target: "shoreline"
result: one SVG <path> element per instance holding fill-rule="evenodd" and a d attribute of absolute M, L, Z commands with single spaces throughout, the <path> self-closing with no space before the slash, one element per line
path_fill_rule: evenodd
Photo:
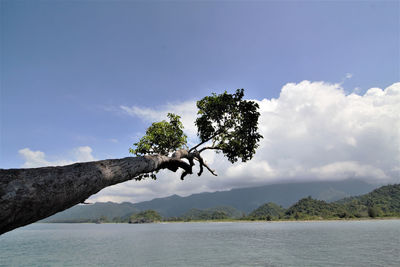
<path fill-rule="evenodd" d="M 194 223 L 205 222 L 209 223 L 216 222 L 220 223 L 227 222 L 232 222 L 232 223 L 236 222 L 257 223 L 262 222 L 269 223 L 290 222 L 324 222 L 339 221 L 343 222 L 356 221 L 375 221 L 396 220 L 400 220 L 400 217 L 388 217 L 386 218 L 368 218 L 336 219 L 331 219 L 299 220 L 273 220 L 269 221 L 265 220 L 234 220 L 236 219 L 230 220 L 203 220 L 181 221 L 176 221 L 156 222 L 159 223 Z"/>
<path fill-rule="evenodd" d="M 334 221 L 339 222 L 364 221 L 379 221 L 396 220 L 400 220 L 400 217 L 387 217 L 385 218 L 361 218 L 339 219 L 328 219 L 294 220 L 273 220 L 269 221 L 265 220 L 242 220 L 238 219 L 226 220 L 203 220 L 181 221 L 160 221 L 148 223 L 135 223 L 138 224 L 159 224 L 180 223 L 261 223 L 259 222 L 266 223 L 276 223 L 285 222 L 283 223 L 292 222 L 303 222 L 301 223 L 308 222 L 330 222 Z M 37 222 L 35 223 L 52 224 L 133 224 L 129 223 L 121 222 L 122 223 L 114 222 L 104 222 L 100 223 L 86 222 Z"/>

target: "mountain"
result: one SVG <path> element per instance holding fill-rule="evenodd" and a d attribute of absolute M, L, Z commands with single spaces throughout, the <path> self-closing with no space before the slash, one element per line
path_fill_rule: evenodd
<path fill-rule="evenodd" d="M 322 200 L 318 200 L 308 197 L 300 200 L 286 210 L 285 214 L 285 218 L 305 219 L 320 218 L 325 218 L 342 217 L 341 215 L 343 212 L 340 205 L 335 203 L 328 203 Z"/>
<path fill-rule="evenodd" d="M 363 217 L 368 214 L 369 216 L 374 217 L 382 215 L 389 216 L 400 216 L 400 184 L 396 184 L 394 185 L 387 185 L 374 190 L 367 194 L 355 197 L 351 197 L 340 200 L 335 203 L 344 205 L 344 206 L 349 213 L 355 214 L 356 217 Z M 376 216 L 370 216 L 375 214 Z"/>
<path fill-rule="evenodd" d="M 203 210 L 222 206 L 235 208 L 241 212 L 248 213 L 265 203 L 272 202 L 284 207 L 289 207 L 302 198 L 310 196 L 316 199 L 323 200 L 330 202 L 347 197 L 364 194 L 376 188 L 376 186 L 357 180 L 345 180 L 343 181 L 290 183 L 284 184 L 276 184 L 249 188 L 233 189 L 229 191 L 224 191 L 209 193 L 201 193 L 183 197 L 176 195 L 133 204 L 126 202 L 119 204 L 110 202 L 104 203 L 97 203 L 90 205 L 78 205 L 43 220 L 45 222 L 52 222 L 82 220 L 88 219 L 93 220 L 103 217 L 110 219 L 117 217 L 127 218 L 133 213 L 146 210 L 154 210 L 166 217 L 177 217 L 183 215 L 192 209 L 198 209 Z"/>
<path fill-rule="evenodd" d="M 260 220 L 293 219 L 330 219 L 345 218 L 388 217 L 395 217 L 400 216 L 400 184 L 383 186 L 369 193 L 359 196 L 347 198 L 334 202 L 329 203 L 322 200 L 313 199 L 311 196 L 303 198 L 285 210 L 273 203 L 268 203 L 261 206 L 249 214 L 248 218 Z"/>
<path fill-rule="evenodd" d="M 105 203 L 99 202 L 94 204 L 84 205 L 77 205 L 73 207 L 62 212 L 60 212 L 41 221 L 42 222 L 79 222 L 96 221 L 102 218 L 112 219 L 115 218 L 129 218 L 130 215 L 134 213 L 138 213 L 140 210 L 135 207 L 134 204 L 128 202 L 120 203 L 107 202 Z"/>

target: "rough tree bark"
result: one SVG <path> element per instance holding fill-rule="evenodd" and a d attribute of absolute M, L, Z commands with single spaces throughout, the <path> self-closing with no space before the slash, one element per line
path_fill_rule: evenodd
<path fill-rule="evenodd" d="M 259 105 L 252 101 L 243 100 L 244 90 L 239 88 L 235 94 L 224 93 L 219 95 L 214 94 L 197 102 L 199 116 L 196 120 L 196 124 L 201 143 L 189 149 L 178 150 L 169 157 L 161 154 L 170 154 L 173 150 L 187 146 L 187 138 L 183 131 L 183 126 L 178 115 L 168 113 L 170 122 L 164 121 L 152 124 L 146 131 L 146 135 L 134 144 L 135 149 L 129 149 L 132 154 L 150 156 L 107 160 L 83 163 L 78 163 L 66 166 L 25 169 L 0 169 L 0 234 L 42 219 L 83 202 L 92 195 L 109 186 L 135 178 L 141 178 L 143 174 L 150 173 L 162 169 L 167 169 L 176 172 L 179 168 L 183 169 L 181 179 L 191 173 L 196 160 L 199 164 L 199 177 L 203 172 L 204 168 L 216 175 L 214 171 L 206 163 L 199 154 L 207 150 L 221 151 L 232 164 L 240 158 L 243 162 L 252 158 L 262 136 L 258 132 L 258 119 L 260 115 L 258 111 Z M 158 156 L 148 154 L 161 153 Z"/>
<path fill-rule="evenodd" d="M 121 159 L 114 159 L 74 164 L 65 166 L 24 169 L 0 169 L 0 234 L 34 222 L 47 217 L 83 202 L 92 195 L 109 186 L 133 179 L 138 175 L 164 169 L 175 171 L 179 168 L 183 169 L 182 177 L 192 173 L 193 159 L 197 154 L 186 151 L 178 151 L 170 157 L 159 155 L 155 155 L 140 157 L 129 157 Z M 190 164 L 183 160 L 183 158 L 188 159 Z"/>

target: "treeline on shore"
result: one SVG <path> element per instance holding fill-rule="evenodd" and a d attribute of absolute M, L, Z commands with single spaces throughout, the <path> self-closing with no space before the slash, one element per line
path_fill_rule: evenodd
<path fill-rule="evenodd" d="M 94 220 L 79 220 L 63 221 L 61 222 L 74 223 L 90 222 L 95 223 L 133 223 L 170 222 L 206 221 L 215 220 L 219 221 L 224 220 L 264 220 L 268 221 L 287 220 L 315 220 L 338 219 L 369 218 L 400 217 L 400 184 L 395 185 L 389 185 L 381 187 L 367 194 L 360 196 L 347 198 L 331 203 L 307 197 L 300 200 L 293 205 L 286 209 L 274 203 L 269 202 L 262 205 L 248 214 L 246 214 L 232 207 L 218 207 L 207 209 L 191 209 L 183 215 L 179 217 L 163 217 L 157 212 L 153 210 L 147 210 L 122 217 L 117 217 L 110 219 L 104 216 Z"/>

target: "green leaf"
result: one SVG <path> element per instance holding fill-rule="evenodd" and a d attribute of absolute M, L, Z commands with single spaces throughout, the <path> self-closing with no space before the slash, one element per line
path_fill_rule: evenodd
<path fill-rule="evenodd" d="M 170 113 L 168 113 L 169 122 L 164 120 L 160 122 L 153 123 L 146 131 L 146 135 L 141 138 L 138 143 L 134 143 L 134 148 L 130 148 L 129 152 L 138 156 L 146 155 L 151 154 L 158 154 L 167 155 L 172 152 L 182 148 L 186 147 L 187 141 L 187 136 L 183 132 L 183 125 L 180 121 L 180 116 Z"/>
<path fill-rule="evenodd" d="M 243 100 L 244 93 L 244 89 L 237 89 L 236 94 L 229 94 L 225 91 L 224 93 L 219 95 L 213 94 L 204 98 L 197 102 L 198 112 L 199 117 L 196 120 L 196 125 L 198 129 L 198 135 L 202 142 L 212 141 L 215 147 L 221 150 L 226 157 L 233 163 L 240 159 L 245 162 L 253 157 L 258 146 L 259 141 L 262 137 L 258 132 L 258 121 L 260 114 L 258 111 L 259 105 L 252 101 Z"/>

